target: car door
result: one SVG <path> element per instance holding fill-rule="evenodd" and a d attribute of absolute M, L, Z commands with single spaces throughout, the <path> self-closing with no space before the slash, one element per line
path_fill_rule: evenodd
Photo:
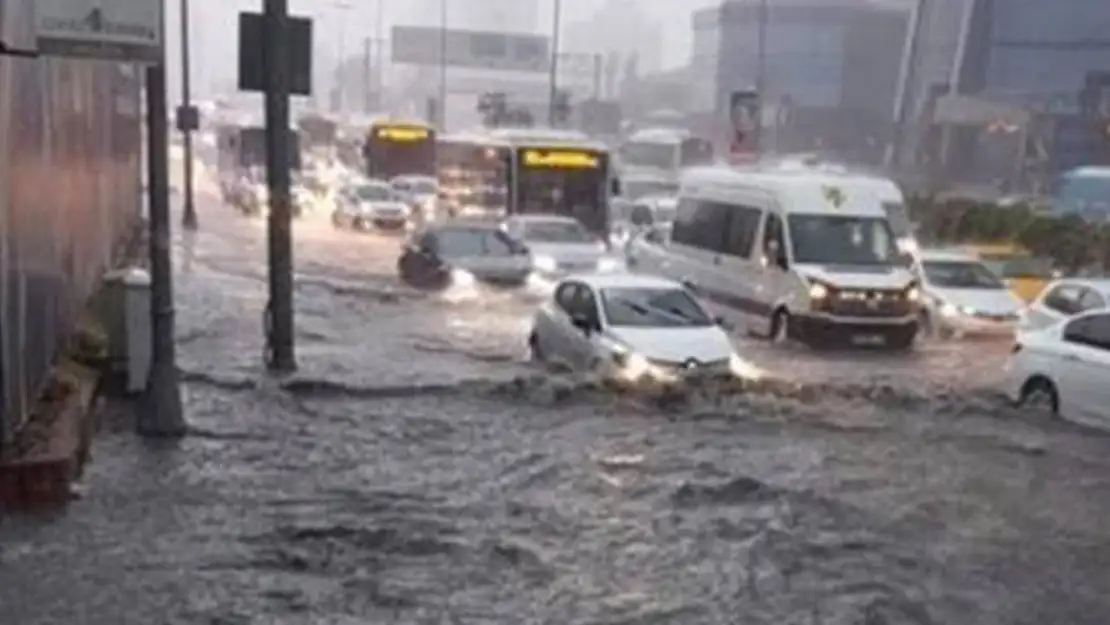
<path fill-rule="evenodd" d="M 1098 427 L 1110 427 L 1110 370 L 1110 313 L 1086 314 L 1069 322 L 1064 328 L 1063 339 L 1066 345 L 1063 351 L 1057 383 L 1061 402 L 1061 409 L 1065 416 Z"/>
<path fill-rule="evenodd" d="M 545 308 L 546 325 L 537 336 L 542 350 L 548 356 L 574 366 L 580 366 L 586 360 L 588 352 L 588 340 L 584 332 L 574 324 L 574 315 L 582 313 L 585 295 L 581 292 L 586 288 L 576 281 L 566 281 L 557 287 L 552 302 Z"/>
<path fill-rule="evenodd" d="M 1031 329 L 1042 329 L 1059 322 L 1080 312 L 1079 302 L 1082 296 L 1082 287 L 1069 283 L 1061 283 L 1052 287 L 1026 311 L 1024 325 Z"/>
<path fill-rule="evenodd" d="M 1107 302 L 1103 295 L 1095 289 L 1088 287 L 1083 287 L 1078 303 L 1078 308 L 1083 312 L 1099 310 L 1107 308 Z"/>

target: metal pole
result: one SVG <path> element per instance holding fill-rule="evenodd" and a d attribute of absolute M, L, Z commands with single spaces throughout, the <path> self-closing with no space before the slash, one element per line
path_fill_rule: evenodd
<path fill-rule="evenodd" d="M 340 10 L 340 23 L 338 39 L 338 65 L 336 87 L 339 93 L 340 111 L 347 112 L 347 96 L 346 83 L 347 79 L 346 48 L 346 36 L 345 11 L 348 5 L 341 3 L 337 3 L 336 8 Z"/>
<path fill-rule="evenodd" d="M 900 162 L 906 131 L 905 127 L 908 122 L 908 111 L 913 105 L 917 91 L 916 86 L 917 53 L 923 32 L 924 14 L 926 0 L 918 0 L 911 14 L 908 26 L 907 40 L 904 47 L 900 70 L 900 77 L 896 92 L 893 116 L 893 124 L 890 142 L 884 160 L 887 167 L 897 167 Z"/>
<path fill-rule="evenodd" d="M 148 188 L 149 216 L 149 249 L 151 272 L 152 361 L 150 374 L 137 421 L 138 433 L 154 437 L 180 437 L 188 433 L 184 417 L 176 362 L 170 226 L 168 148 L 169 127 L 167 106 L 165 52 L 163 47 L 161 62 L 146 68 Z"/>
<path fill-rule="evenodd" d="M 603 61 L 603 56 L 599 53 L 593 55 L 593 95 L 594 99 L 599 100 L 602 98 L 602 83 Z"/>
<path fill-rule="evenodd" d="M 184 201 L 182 225 L 186 230 L 194 231 L 198 229 L 198 221 L 195 204 L 193 145 L 193 130 L 191 126 L 182 125 L 183 149 Z M 189 0 L 180 0 L 180 27 L 182 70 L 181 80 L 182 98 L 182 112 L 192 109 L 191 88 L 191 53 L 189 21 L 190 22 Z"/>
<path fill-rule="evenodd" d="M 384 86 L 384 45 L 385 41 L 384 32 L 384 0 L 377 0 L 376 9 L 375 45 L 376 47 L 374 57 L 374 92 L 376 95 L 373 108 L 381 109 L 384 105 L 385 100 L 383 92 Z"/>
<path fill-rule="evenodd" d="M 763 155 L 763 143 L 762 139 L 763 129 L 763 116 L 767 99 L 765 91 L 767 86 L 767 35 L 769 15 L 769 0 L 761 0 L 758 9 L 757 64 L 756 87 L 758 107 L 758 117 L 756 121 L 756 155 Z"/>
<path fill-rule="evenodd" d="M 974 13 L 976 0 L 968 0 L 963 15 L 955 57 L 949 76 L 949 81 L 947 93 L 949 97 L 954 97 L 959 94 L 961 89 L 960 80 L 963 74 L 967 49 Z M 949 164 L 953 130 L 951 123 L 942 123 L 941 128 L 941 141 L 937 161 L 934 165 L 934 171 L 933 182 L 934 188 L 938 187 L 943 176 L 946 185 L 950 172 Z"/>
<path fill-rule="evenodd" d="M 265 0 L 264 11 L 266 33 L 264 54 L 266 73 L 265 105 L 267 150 L 267 171 L 270 213 L 268 218 L 269 302 L 267 309 L 267 365 L 272 371 L 289 372 L 296 370 L 294 345 L 293 272 L 290 199 L 290 127 L 289 76 L 285 53 L 288 28 L 288 0 Z"/>
<path fill-rule="evenodd" d="M 555 0 L 555 5 L 552 16 L 552 51 L 551 74 L 548 78 L 549 88 L 547 95 L 547 123 L 553 128 L 555 128 L 555 99 L 558 92 L 558 34 L 563 21 L 563 0 Z"/>
<path fill-rule="evenodd" d="M 368 113 L 372 111 L 372 95 L 374 92 L 372 82 L 372 71 L 371 64 L 373 40 L 369 37 L 364 39 L 362 86 L 363 84 L 363 108 L 364 112 Z"/>
<path fill-rule="evenodd" d="M 438 117 L 438 124 L 441 131 L 446 133 L 446 124 L 447 116 L 446 109 L 447 87 L 447 74 L 448 52 L 447 48 L 448 40 L 448 11 L 447 0 L 441 0 L 440 33 L 440 60 L 439 58 L 440 68 L 439 101 L 437 109 Z"/>

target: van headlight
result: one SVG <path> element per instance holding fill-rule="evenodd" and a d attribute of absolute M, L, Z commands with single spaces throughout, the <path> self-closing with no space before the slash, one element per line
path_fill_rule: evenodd
<path fill-rule="evenodd" d="M 809 297 L 814 300 L 825 300 L 830 294 L 830 289 L 822 283 L 818 282 L 811 282 L 809 290 Z"/>
<path fill-rule="evenodd" d="M 555 272 L 558 268 L 558 264 L 556 260 L 549 256 L 538 256 L 533 259 L 533 265 L 535 269 L 547 272 Z"/>
<path fill-rule="evenodd" d="M 910 285 L 905 292 L 905 297 L 907 301 L 912 302 L 916 302 L 920 301 L 921 295 L 920 288 L 916 285 Z"/>

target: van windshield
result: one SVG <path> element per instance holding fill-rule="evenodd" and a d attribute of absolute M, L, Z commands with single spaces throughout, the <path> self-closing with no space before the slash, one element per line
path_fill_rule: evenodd
<path fill-rule="evenodd" d="M 795 214 L 788 217 L 794 262 L 805 264 L 840 265 L 894 265 L 899 263 L 899 255 L 894 237 L 888 222 L 885 218 L 835 215 L 817 215 Z"/>

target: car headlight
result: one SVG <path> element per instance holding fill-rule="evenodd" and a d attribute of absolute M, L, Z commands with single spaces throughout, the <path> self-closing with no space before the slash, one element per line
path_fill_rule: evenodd
<path fill-rule="evenodd" d="M 535 269 L 542 271 L 556 271 L 558 267 L 557 261 L 553 258 L 549 256 L 538 256 L 533 259 L 533 265 Z"/>
<path fill-rule="evenodd" d="M 911 285 L 905 292 L 905 297 L 907 301 L 912 302 L 919 302 L 921 295 L 920 288 L 915 285 Z"/>
<path fill-rule="evenodd" d="M 824 300 L 830 295 L 830 291 L 827 286 L 819 282 L 814 282 L 810 284 L 809 293 L 809 297 L 814 300 Z"/>
<path fill-rule="evenodd" d="M 619 259 L 613 258 L 601 258 L 597 264 L 597 271 L 604 272 L 617 271 L 622 269 L 623 265 Z"/>
<path fill-rule="evenodd" d="M 952 317 L 957 315 L 960 313 L 960 309 L 956 306 L 950 303 L 946 302 L 942 302 L 938 300 L 938 304 L 941 315 L 948 317 Z"/>

